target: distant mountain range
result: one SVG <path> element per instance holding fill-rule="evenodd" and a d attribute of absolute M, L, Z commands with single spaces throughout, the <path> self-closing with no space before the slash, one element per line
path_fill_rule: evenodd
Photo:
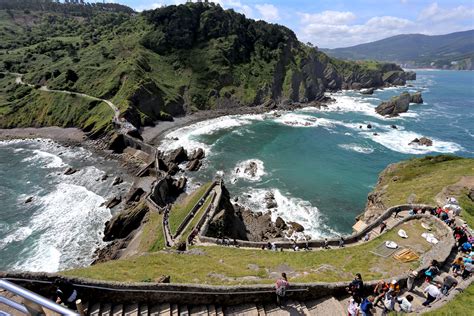
<path fill-rule="evenodd" d="M 469 31 L 457 32 L 444 35 L 431 36 L 420 34 L 407 34 L 399 35 L 373 42 L 350 47 L 331 49 L 321 49 L 331 56 L 343 59 L 352 60 L 374 60 L 396 62 L 406 67 L 422 67 L 448 69 L 474 70 L 474 29 Z"/>

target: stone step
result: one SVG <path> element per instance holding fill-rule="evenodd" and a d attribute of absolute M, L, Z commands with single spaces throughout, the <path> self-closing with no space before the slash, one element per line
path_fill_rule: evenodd
<path fill-rule="evenodd" d="M 124 310 L 124 316 L 138 316 L 139 311 L 138 306 L 138 304 L 128 304 L 130 305 L 125 305 Z"/>
<path fill-rule="evenodd" d="M 172 304 L 171 307 L 171 315 L 174 316 L 178 316 L 179 314 L 179 306 L 176 304 Z"/>
<path fill-rule="evenodd" d="M 259 316 L 266 316 L 265 310 L 262 304 L 258 304 L 256 305 L 257 307 L 257 311 L 258 309 Z"/>
<path fill-rule="evenodd" d="M 101 307 L 100 303 L 93 303 L 88 311 L 88 315 L 91 316 L 100 316 L 100 307 Z"/>
<path fill-rule="evenodd" d="M 112 309 L 112 316 L 123 316 L 123 305 L 121 304 L 117 305 L 114 305 Z"/>
<path fill-rule="evenodd" d="M 108 303 L 103 303 L 105 304 L 101 304 L 101 311 L 100 315 L 103 316 L 111 316 L 112 314 L 112 304 Z"/>
<path fill-rule="evenodd" d="M 217 316 L 216 307 L 215 305 L 208 305 L 208 315 L 211 316 Z"/>
<path fill-rule="evenodd" d="M 268 304 L 264 305 L 265 314 L 268 316 L 286 316 L 291 315 L 289 311 L 287 311 L 285 307 L 278 307 L 276 304 L 272 303 L 273 304 Z"/>
<path fill-rule="evenodd" d="M 189 314 L 195 316 L 208 316 L 208 310 L 206 305 L 195 305 L 191 307 L 190 306 Z"/>
<path fill-rule="evenodd" d="M 159 305 L 158 304 L 159 310 L 159 316 L 171 316 L 171 305 L 168 303 L 164 303 Z"/>
<path fill-rule="evenodd" d="M 221 306 L 216 306 L 216 312 L 217 316 L 224 316 L 223 309 Z"/>
<path fill-rule="evenodd" d="M 234 316 L 242 315 L 243 316 L 259 316 L 259 313 L 257 308 L 255 304 L 239 304 L 241 305 L 229 306 L 224 309 L 224 313 L 225 315 Z"/>
<path fill-rule="evenodd" d="M 333 297 L 327 297 L 313 301 L 305 302 L 305 303 L 310 315 L 318 316 L 321 315 L 325 315 L 342 316 L 346 315 L 346 312 L 338 301 Z"/>
<path fill-rule="evenodd" d="M 189 316 L 190 314 L 189 315 L 189 310 L 187 305 L 179 305 L 178 308 L 179 312 L 179 316 Z"/>
<path fill-rule="evenodd" d="M 142 305 L 140 305 L 139 310 L 139 316 L 148 316 L 149 314 L 149 310 L 148 305 L 144 304 Z"/>
<path fill-rule="evenodd" d="M 304 310 L 300 303 L 300 302 L 289 300 L 287 304 L 286 303 L 286 308 L 290 313 L 291 315 L 295 314 L 302 315 L 309 315 L 309 313 L 307 314 L 304 313 Z"/>

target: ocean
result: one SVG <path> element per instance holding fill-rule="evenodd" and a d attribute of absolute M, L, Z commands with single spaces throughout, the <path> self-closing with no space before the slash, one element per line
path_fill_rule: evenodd
<path fill-rule="evenodd" d="M 417 70 L 417 80 L 407 83 L 414 86 L 393 87 L 375 91 L 374 95 L 366 96 L 352 90 L 330 94 L 336 101 L 324 109 L 306 108 L 292 112 L 282 112 L 259 115 L 243 115 L 222 117 L 194 124 L 171 132 L 160 146 L 164 151 L 183 146 L 190 151 L 198 147 L 205 149 L 207 155 L 202 169 L 196 173 L 186 173 L 191 178 L 190 187 L 210 180 L 217 174 L 221 175 L 232 196 L 237 196 L 240 202 L 255 211 L 266 211 L 264 197 L 269 190 L 274 194 L 278 207 L 272 210 L 272 219 L 280 216 L 285 220 L 295 221 L 305 226 L 305 232 L 314 238 L 350 234 L 357 215 L 363 212 L 368 194 L 374 187 L 380 173 L 388 164 L 413 157 L 445 153 L 469 157 L 474 157 L 474 72 Z M 375 113 L 374 108 L 381 102 L 404 91 L 422 92 L 424 103 L 410 106 L 410 111 L 396 118 L 384 118 Z M 433 147 L 408 145 L 413 139 L 423 136 L 433 139 Z M 257 163 L 258 172 L 252 177 L 242 171 L 251 160 Z"/>
<path fill-rule="evenodd" d="M 363 212 L 368 193 L 373 189 L 379 174 L 389 163 L 430 154 L 449 153 L 474 158 L 474 72 L 436 71 L 417 71 L 418 79 L 410 83 L 414 87 L 401 87 L 378 90 L 371 96 L 364 96 L 354 91 L 330 94 L 337 100 L 326 109 L 305 108 L 297 111 L 250 115 L 228 116 L 201 122 L 176 130 L 167 135 L 161 146 L 162 151 L 183 146 L 190 151 L 201 146 L 207 152 L 201 171 L 186 174 L 190 179 L 188 191 L 220 174 L 231 194 L 254 211 L 266 211 L 264 197 L 267 192 L 272 191 L 279 206 L 271 212 L 274 220 L 278 215 L 287 220 L 295 221 L 305 226 L 305 232 L 315 238 L 351 233 L 354 217 Z M 92 261 L 94 249 L 104 244 L 101 240 L 104 224 L 113 215 L 112 211 L 100 206 L 109 197 L 124 193 L 130 185 L 130 179 L 121 173 L 126 182 L 114 188 L 111 184 L 119 169 L 116 162 L 105 160 L 84 149 L 65 147 L 48 140 L 0 141 L 0 270 L 56 271 L 86 265 Z M 410 106 L 409 112 L 397 118 L 386 119 L 375 114 L 374 108 L 383 100 L 399 94 L 403 91 L 422 91 L 424 104 Z M 430 137 L 434 142 L 432 148 L 409 145 L 410 140 L 422 136 Z M 257 162 L 258 170 L 254 177 L 242 172 L 250 161 Z M 69 166 L 80 170 L 68 177 L 62 173 Z M 105 174 L 110 175 L 106 181 L 99 180 Z M 29 197 L 33 197 L 32 203 L 24 203 Z"/>
<path fill-rule="evenodd" d="M 112 211 L 100 205 L 114 195 L 124 195 L 130 186 L 131 179 L 125 174 L 119 173 L 118 162 L 108 161 L 83 148 L 66 147 L 49 140 L 32 139 L 34 140 L 0 141 L 0 271 L 39 271 L 52 272 L 90 264 L 96 248 L 103 245 L 102 238 L 105 222 L 112 217 Z M 125 180 L 122 184 L 112 187 L 112 182 L 115 176 L 120 176 Z M 63 175 L 68 166 L 79 170 L 75 174 Z M 102 182 L 105 173 L 109 177 Z M 25 203 L 31 197 L 31 202 Z"/>

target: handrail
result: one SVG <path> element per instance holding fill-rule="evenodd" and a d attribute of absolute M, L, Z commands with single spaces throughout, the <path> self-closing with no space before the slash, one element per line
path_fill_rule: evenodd
<path fill-rule="evenodd" d="M 0 287 L 12 293 L 22 297 L 27 300 L 35 303 L 49 310 L 53 311 L 62 315 L 80 315 L 62 306 L 31 291 L 17 285 L 4 279 L 0 279 Z"/>
<path fill-rule="evenodd" d="M 27 314 L 29 313 L 27 308 L 23 305 L 19 303 L 2 296 L 0 296 L 0 303 L 8 306 L 21 312 L 25 314 Z"/>

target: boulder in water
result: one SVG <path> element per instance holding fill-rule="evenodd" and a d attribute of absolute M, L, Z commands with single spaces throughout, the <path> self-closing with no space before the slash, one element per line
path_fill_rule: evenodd
<path fill-rule="evenodd" d="M 245 167 L 244 172 L 245 173 L 251 176 L 251 177 L 255 177 L 257 173 L 258 169 L 258 166 L 256 162 L 252 161 Z"/>
<path fill-rule="evenodd" d="M 300 224 L 295 222 L 288 222 L 288 225 L 290 225 L 294 231 L 298 232 L 302 232 L 304 231 L 304 227 Z"/>
<path fill-rule="evenodd" d="M 71 175 L 77 172 L 78 170 L 71 167 L 69 167 L 64 171 L 64 175 Z"/>
<path fill-rule="evenodd" d="M 121 202 L 122 198 L 121 196 L 116 196 L 111 198 L 105 203 L 105 207 L 111 209 L 118 205 Z"/>
<path fill-rule="evenodd" d="M 375 111 L 379 114 L 385 116 L 397 116 L 401 113 L 407 112 L 409 108 L 409 104 L 411 100 L 411 95 L 407 92 L 403 92 L 400 96 L 394 97 L 390 100 L 382 103 L 376 107 Z"/>
<path fill-rule="evenodd" d="M 28 197 L 25 201 L 25 204 L 29 203 L 33 201 L 33 197 L 32 196 Z"/>
<path fill-rule="evenodd" d="M 433 141 L 430 139 L 426 137 L 422 137 L 420 138 L 416 138 L 409 143 L 409 145 L 415 145 L 427 146 L 431 146 L 433 145 Z"/>
<path fill-rule="evenodd" d="M 119 184 L 123 183 L 123 179 L 121 177 L 117 177 L 115 178 L 114 179 L 112 185 L 113 186 L 115 186 Z"/>
<path fill-rule="evenodd" d="M 364 89 L 360 90 L 360 93 L 366 95 L 372 95 L 374 93 L 375 89 L 376 88 L 367 88 L 369 89 Z"/>
<path fill-rule="evenodd" d="M 411 96 L 410 102 L 412 103 L 421 104 L 423 103 L 423 99 L 421 93 L 422 92 L 417 92 L 412 95 Z"/>

